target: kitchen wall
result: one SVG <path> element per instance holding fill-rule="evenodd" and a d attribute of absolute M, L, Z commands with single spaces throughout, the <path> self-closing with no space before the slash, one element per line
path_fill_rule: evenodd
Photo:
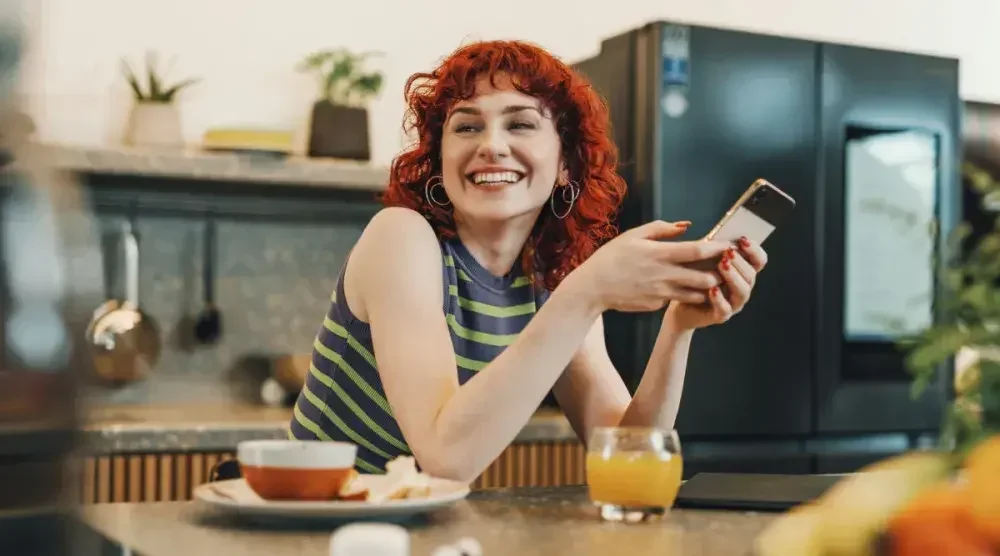
<path fill-rule="evenodd" d="M 95 385 L 89 392 L 93 402 L 114 404 L 215 403 L 230 401 L 257 402 L 260 384 L 269 371 L 270 358 L 286 354 L 308 353 L 329 303 L 330 295 L 346 255 L 361 232 L 362 222 L 318 223 L 272 223 L 223 218 L 217 222 L 216 302 L 223 319 L 223 335 L 217 344 L 206 346 L 193 343 L 193 324 L 203 306 L 202 265 L 204 220 L 181 216 L 139 216 L 137 221 L 141 257 L 140 294 L 143 309 L 151 316 L 163 339 L 162 356 L 154 372 L 146 379 L 113 389 Z M 121 295 L 120 266 L 116 260 L 123 218 L 103 216 L 101 220 L 108 255 L 106 284 L 109 295 Z"/>
<path fill-rule="evenodd" d="M 312 80 L 293 71 L 296 62 L 313 49 L 334 46 L 385 52 L 377 66 L 387 73 L 386 92 L 372 105 L 373 156 L 376 162 L 388 162 L 401 145 L 402 87 L 408 74 L 430 68 L 435 61 L 464 42 L 476 39 L 519 38 L 535 41 L 571 61 L 594 54 L 602 38 L 658 18 L 961 57 L 962 61 L 961 92 L 969 100 L 1000 101 L 1000 72 L 996 72 L 995 53 L 1000 52 L 999 3 L 994 0 L 814 0 L 808 3 L 794 0 L 690 0 L 667 2 L 660 0 L 624 0 L 586 11 L 567 0 L 544 2 L 516 0 L 484 5 L 448 0 L 370 0 L 365 2 L 244 0 L 173 0 L 33 0 L 23 3 L 34 32 L 22 88 L 43 139 L 60 142 L 98 144 L 117 139 L 130 100 L 118 73 L 120 56 L 140 58 L 149 47 L 175 57 L 174 76 L 198 76 L 205 80 L 184 96 L 184 122 L 188 138 L 195 141 L 207 126 L 239 125 L 303 127 L 314 92 Z"/>
<path fill-rule="evenodd" d="M 995 22 L 1000 20 L 1000 4 L 993 0 L 957 0 L 949 4 L 936 0 L 815 0 L 811 2 L 780 0 L 619 1 L 610 9 L 580 11 L 578 3 L 517 0 L 478 6 L 453 0 L 338 2 L 331 0 L 231 0 L 154 2 L 150 0 L 33 0 L 22 2 L 31 36 L 20 92 L 43 141 L 102 146 L 116 143 L 131 99 L 118 71 L 122 55 L 139 61 L 148 48 L 173 59 L 171 76 L 204 79 L 182 97 L 186 136 L 195 143 L 207 127 L 230 125 L 303 129 L 316 88 L 309 77 L 295 73 L 294 65 L 313 49 L 342 46 L 385 53 L 374 65 L 386 73 L 386 90 L 370 107 L 374 163 L 387 163 L 405 142 L 400 129 L 403 81 L 413 72 L 425 70 L 458 45 L 477 39 L 520 38 L 536 42 L 571 61 L 596 54 L 600 39 L 659 18 L 811 38 L 962 57 L 962 96 L 973 100 L 1000 101 L 1000 79 L 993 56 L 1000 48 Z M 192 348 L 182 340 L 200 306 L 201 220 L 144 216 L 138 226 L 143 238 L 142 298 L 165 335 L 166 348 L 158 369 L 148 380 L 117 390 L 94 389 L 95 400 L 114 403 L 212 402 L 253 397 L 241 385 L 246 378 L 260 377 L 263 358 L 308 350 L 346 252 L 359 235 L 362 223 L 294 224 L 230 221 L 220 223 L 219 303 L 227 328 L 219 346 Z M 108 234 L 117 229 L 111 220 L 104 223 Z"/>

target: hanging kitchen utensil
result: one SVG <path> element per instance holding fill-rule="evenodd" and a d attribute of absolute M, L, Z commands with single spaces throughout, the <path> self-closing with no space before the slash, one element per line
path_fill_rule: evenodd
<path fill-rule="evenodd" d="M 99 308 L 87 331 L 87 336 L 99 378 L 111 384 L 117 385 L 134 381 L 146 375 L 155 367 L 160 355 L 160 338 L 154 322 L 139 306 L 139 252 L 138 243 L 133 231 L 132 220 L 125 222 L 122 240 L 125 266 L 125 291 L 123 300 L 109 300 Z"/>
<path fill-rule="evenodd" d="M 222 334 L 222 316 L 215 303 L 214 287 L 215 283 L 214 270 L 216 262 L 216 228 L 214 216 L 210 214 L 206 217 L 203 252 L 204 256 L 203 265 L 203 284 L 204 298 L 202 311 L 196 320 L 195 329 L 195 336 L 198 341 L 204 344 L 210 344 L 216 342 Z"/>

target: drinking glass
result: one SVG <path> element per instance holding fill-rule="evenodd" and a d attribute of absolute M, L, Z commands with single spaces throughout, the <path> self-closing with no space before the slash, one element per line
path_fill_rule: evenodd
<path fill-rule="evenodd" d="M 590 435 L 586 460 L 586 474 L 590 499 L 599 508 L 602 519 L 610 521 L 638 521 L 663 515 L 674 503 L 681 484 L 683 467 L 681 447 L 676 431 L 654 428 L 622 427 L 598 427 Z"/>

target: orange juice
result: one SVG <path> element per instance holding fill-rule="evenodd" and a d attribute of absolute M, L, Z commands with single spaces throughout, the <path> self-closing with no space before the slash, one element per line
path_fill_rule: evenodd
<path fill-rule="evenodd" d="M 586 460 L 586 473 L 590 497 L 593 502 L 631 508 L 670 508 L 673 504 L 681 484 L 683 463 L 681 455 L 676 454 L 641 451 L 630 452 L 622 451 L 606 455 L 598 452 L 588 453 Z"/>

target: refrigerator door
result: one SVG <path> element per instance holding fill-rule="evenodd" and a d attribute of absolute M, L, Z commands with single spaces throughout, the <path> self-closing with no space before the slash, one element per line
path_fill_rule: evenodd
<path fill-rule="evenodd" d="M 651 117 L 656 121 L 653 218 L 693 221 L 688 237 L 695 239 L 706 233 L 756 178 L 766 178 L 796 199 L 797 207 L 764 244 L 770 262 L 759 277 L 749 305 L 728 323 L 695 332 L 677 427 L 685 437 L 806 434 L 812 429 L 813 301 L 815 293 L 815 218 L 817 62 L 817 45 L 807 41 L 692 26 L 686 30 L 666 24 L 658 41 L 660 68 L 654 83 L 661 99 Z"/>
<path fill-rule="evenodd" d="M 933 301 L 936 284 L 932 257 L 942 249 L 960 214 L 961 188 L 958 180 L 959 130 L 958 61 L 948 59 L 838 45 L 822 45 L 822 171 L 820 185 L 822 210 L 817 221 L 823 241 L 819 253 L 821 283 L 817 309 L 820 341 L 817 347 L 818 427 L 822 432 L 923 431 L 938 429 L 946 397 L 947 371 L 919 401 L 910 398 L 910 381 L 895 341 L 902 338 L 892 327 L 915 333 L 935 319 Z M 930 232 L 936 217 L 940 234 Z"/>

